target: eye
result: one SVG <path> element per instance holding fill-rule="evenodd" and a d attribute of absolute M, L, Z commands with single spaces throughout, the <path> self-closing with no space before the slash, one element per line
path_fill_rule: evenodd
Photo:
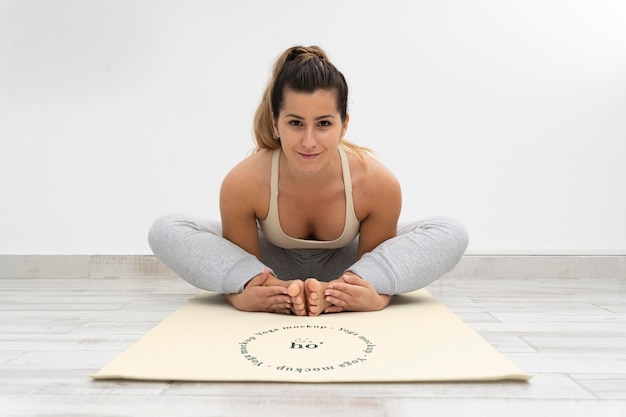
<path fill-rule="evenodd" d="M 302 125 L 301 121 L 295 119 L 288 122 L 291 126 L 300 126 Z"/>
<path fill-rule="evenodd" d="M 327 120 L 323 120 L 319 122 L 319 125 L 322 127 L 329 127 L 331 126 L 331 122 Z"/>

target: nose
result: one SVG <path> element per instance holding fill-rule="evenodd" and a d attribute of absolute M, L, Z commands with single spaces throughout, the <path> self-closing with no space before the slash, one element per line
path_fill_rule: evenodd
<path fill-rule="evenodd" d="M 301 143 L 304 148 L 314 148 L 317 142 L 315 133 L 314 128 L 310 127 L 305 129 L 303 138 Z"/>

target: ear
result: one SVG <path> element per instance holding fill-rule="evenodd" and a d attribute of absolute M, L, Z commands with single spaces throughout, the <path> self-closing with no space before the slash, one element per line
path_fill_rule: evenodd
<path fill-rule="evenodd" d="M 350 119 L 349 114 L 347 114 L 346 117 L 345 121 L 343 121 L 342 131 L 341 133 L 341 137 L 342 139 L 345 135 L 348 128 L 349 121 Z"/>
<path fill-rule="evenodd" d="M 280 136 L 278 134 L 278 130 L 276 120 L 275 116 L 274 118 L 274 113 L 271 113 L 271 119 L 273 132 L 276 136 Z"/>

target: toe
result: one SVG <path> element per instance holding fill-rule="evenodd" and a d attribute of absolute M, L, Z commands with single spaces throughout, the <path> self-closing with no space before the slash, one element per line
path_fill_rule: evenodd
<path fill-rule="evenodd" d="M 288 286 L 287 291 L 290 297 L 295 297 L 301 294 L 302 292 L 301 284 L 298 282 L 294 282 Z"/>

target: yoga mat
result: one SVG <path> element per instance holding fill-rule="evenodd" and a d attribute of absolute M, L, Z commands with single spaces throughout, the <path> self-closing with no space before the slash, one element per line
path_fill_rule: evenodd
<path fill-rule="evenodd" d="M 98 372 L 90 376 L 95 379 L 124 379 L 178 381 L 250 381 L 329 382 L 469 381 L 528 380 L 532 376 L 522 372 L 425 289 L 395 297 L 390 305 L 382 311 L 369 312 L 325 314 L 318 317 L 301 317 L 267 313 L 242 312 L 235 309 L 219 293 L 201 292 Z"/>

